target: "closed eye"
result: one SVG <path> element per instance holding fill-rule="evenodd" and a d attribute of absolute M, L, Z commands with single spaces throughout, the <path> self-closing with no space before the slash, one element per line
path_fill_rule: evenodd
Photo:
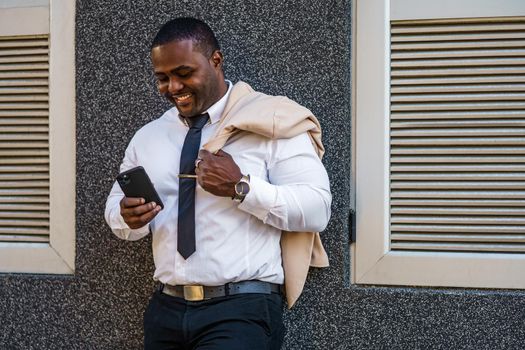
<path fill-rule="evenodd" d="M 187 70 L 178 70 L 176 73 L 177 76 L 181 78 L 187 78 L 191 76 L 192 72 L 193 71 Z"/>
<path fill-rule="evenodd" d="M 161 82 L 165 82 L 168 81 L 168 77 L 166 75 L 162 75 L 158 74 L 156 76 L 157 81 Z"/>

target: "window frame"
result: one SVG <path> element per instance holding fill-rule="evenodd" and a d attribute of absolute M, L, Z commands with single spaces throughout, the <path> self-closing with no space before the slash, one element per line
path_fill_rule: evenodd
<path fill-rule="evenodd" d="M 39 26 L 26 26 L 17 32 L 13 31 L 2 35 L 49 34 L 49 134 L 50 160 L 50 243 L 0 243 L 0 272 L 21 273 L 73 274 L 75 270 L 75 248 L 76 178 L 76 153 L 75 126 L 76 122 L 75 99 L 75 1 L 66 1 L 50 0 L 48 10 L 49 16 L 48 25 L 48 33 L 42 33 L 46 26 L 45 20 L 30 21 L 26 23 L 39 23 Z M 6 9 L 10 13 L 43 14 L 43 0 L 23 1 L 23 7 Z"/>
<path fill-rule="evenodd" d="M 422 17 L 422 11 L 428 11 L 428 7 L 421 5 L 417 0 L 356 0 L 353 10 L 353 83 L 353 174 L 356 217 L 356 242 L 351 245 L 351 283 L 360 284 L 492 288 L 525 288 L 525 254 L 469 253 L 426 252 L 422 251 L 416 252 L 390 251 L 389 224 L 389 126 L 390 102 L 390 20 L 403 19 L 520 16 L 525 15 L 523 8 L 511 0 L 500 1 L 495 9 L 489 0 L 481 1 L 488 6 L 481 8 L 480 1 L 466 0 L 459 6 L 457 1 L 447 0 L 433 4 L 431 15 Z"/>

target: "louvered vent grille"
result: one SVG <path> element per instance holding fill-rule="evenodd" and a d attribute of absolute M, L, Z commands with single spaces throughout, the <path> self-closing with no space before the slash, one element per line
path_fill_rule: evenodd
<path fill-rule="evenodd" d="M 49 155 L 48 130 L 49 126 L 48 111 L 48 82 L 49 60 L 48 35 L 26 37 L 0 37 L 0 242 L 49 242 Z"/>
<path fill-rule="evenodd" d="M 525 253 L 525 18 L 454 22 L 433 21 L 392 22 L 391 57 L 391 250 L 495 252 Z"/>

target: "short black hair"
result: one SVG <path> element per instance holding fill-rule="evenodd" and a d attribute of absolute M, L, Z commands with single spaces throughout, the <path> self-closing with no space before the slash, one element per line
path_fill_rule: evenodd
<path fill-rule="evenodd" d="M 174 41 L 187 40 L 192 40 L 197 49 L 204 55 L 209 56 L 216 50 L 220 50 L 219 42 L 218 42 L 212 29 L 203 21 L 195 18 L 187 17 L 180 17 L 171 20 L 164 24 L 160 29 L 153 40 L 151 47 L 151 49 Z"/>

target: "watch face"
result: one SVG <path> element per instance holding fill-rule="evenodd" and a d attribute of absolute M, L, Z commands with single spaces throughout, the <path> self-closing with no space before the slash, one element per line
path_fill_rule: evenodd
<path fill-rule="evenodd" d="M 250 186 L 249 183 L 250 179 L 249 175 L 246 175 L 242 177 L 240 181 L 236 183 L 234 188 L 235 190 L 235 195 L 232 199 L 238 203 L 242 202 L 250 190 Z"/>
<path fill-rule="evenodd" d="M 249 191 L 249 184 L 245 182 L 240 182 L 236 184 L 235 189 L 238 195 L 245 196 Z"/>

